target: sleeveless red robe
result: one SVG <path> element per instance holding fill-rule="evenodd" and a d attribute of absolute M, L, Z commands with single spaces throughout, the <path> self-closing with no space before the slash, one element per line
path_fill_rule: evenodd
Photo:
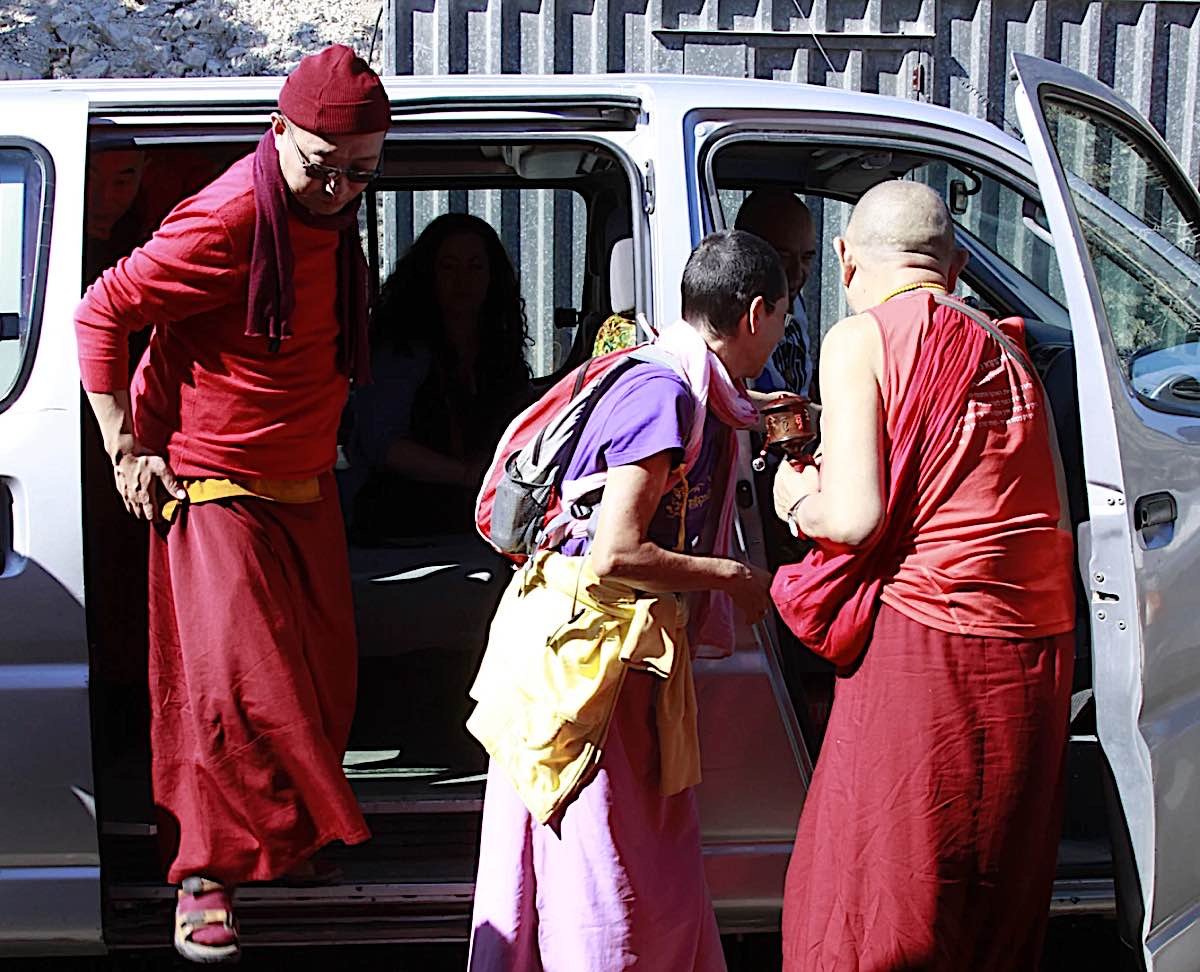
<path fill-rule="evenodd" d="M 831 717 L 801 820 L 785 887 L 784 968 L 791 971 L 1018 969 L 1037 967 L 1047 914 L 1058 840 L 1073 648 L 1073 605 L 1070 538 L 1057 529 L 1058 508 L 1040 391 L 977 324 L 919 292 L 873 309 L 884 342 L 887 494 L 884 526 L 869 545 L 851 554 L 821 551 L 780 571 L 772 590 L 785 620 L 803 638 L 858 637 L 866 650 L 839 678 Z M 1022 339 L 1015 321 L 1008 336 Z"/>

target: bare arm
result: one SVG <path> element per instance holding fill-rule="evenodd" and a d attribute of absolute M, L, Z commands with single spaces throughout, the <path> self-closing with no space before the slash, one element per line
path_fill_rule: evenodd
<path fill-rule="evenodd" d="M 785 519 L 788 512 L 802 533 L 816 540 L 849 546 L 861 545 L 878 529 L 884 514 L 883 458 L 883 417 L 880 390 L 883 361 L 882 341 L 875 320 L 870 315 L 860 315 L 840 321 L 827 335 L 821 348 L 822 454 L 819 471 L 811 468 L 799 471 L 786 464 L 780 465 L 775 484 L 776 511 Z"/>
<path fill-rule="evenodd" d="M 634 464 L 615 466 L 609 469 L 597 529 L 591 549 L 592 565 L 598 576 L 618 580 L 640 589 L 653 592 L 684 592 L 704 590 L 717 590 L 727 592 L 751 622 L 757 622 L 768 610 L 770 575 L 764 571 L 728 558 L 688 555 L 667 550 L 647 539 L 649 525 L 665 491 L 671 467 L 671 454 L 665 451 Z"/>

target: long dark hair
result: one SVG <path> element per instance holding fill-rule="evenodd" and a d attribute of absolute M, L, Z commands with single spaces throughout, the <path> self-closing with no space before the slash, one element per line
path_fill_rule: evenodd
<path fill-rule="evenodd" d="M 428 345 L 439 364 L 446 365 L 456 361 L 457 351 L 449 344 L 433 287 L 436 257 L 443 243 L 452 236 L 467 234 L 478 237 L 484 244 L 489 264 L 489 288 L 479 315 L 479 361 L 487 364 L 478 377 L 485 383 L 502 387 L 531 378 L 524 354 L 529 341 L 525 306 L 514 267 L 497 233 L 486 221 L 466 213 L 446 213 L 434 219 L 420 234 L 384 284 L 372 320 L 375 346 L 389 346 L 397 353 L 410 354 L 416 345 Z"/>

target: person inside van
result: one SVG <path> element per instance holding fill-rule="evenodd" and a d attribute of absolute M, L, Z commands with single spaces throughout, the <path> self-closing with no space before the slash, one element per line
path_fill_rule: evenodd
<path fill-rule="evenodd" d="M 178 883 L 174 946 L 184 957 L 197 962 L 228 961 L 239 955 L 232 890 L 248 881 L 327 879 L 311 857 L 332 840 L 358 844 L 371 836 L 341 766 L 355 705 L 357 654 L 345 537 L 332 474 L 338 424 L 351 380 L 368 381 L 366 264 L 357 232 L 360 195 L 378 169 L 391 106 L 380 79 L 348 47 L 336 45 L 303 59 L 281 87 L 278 109 L 254 151 L 173 210 L 149 241 L 91 285 L 75 315 L 82 382 L 100 427 L 117 488 L 131 514 L 150 521 L 150 633 L 151 777 L 170 883 Z M 152 327 L 151 343 L 130 384 L 127 335 Z"/>
<path fill-rule="evenodd" d="M 612 972 L 629 968 L 717 972 L 726 966 L 705 879 L 695 794 L 700 765 L 690 645 L 726 654 L 733 650 L 735 605 L 751 624 L 765 616 L 769 574 L 734 558 L 732 541 L 738 444 L 735 431 L 755 425 L 759 415 L 742 382 L 759 373 L 782 335 L 788 306 L 786 278 L 775 251 L 758 237 L 734 230 L 711 234 L 694 250 L 682 274 L 682 319 L 663 329 L 655 344 L 658 356 L 621 372 L 594 406 L 567 467 L 566 481 L 604 484 L 595 529 L 571 530 L 559 549 L 542 551 L 511 581 L 497 611 L 472 696 L 478 703 L 467 725 L 491 756 L 485 796 L 469 967 L 474 972 L 513 972 L 541 968 Z"/>
<path fill-rule="evenodd" d="M 354 392 L 351 469 L 342 473 L 344 489 L 352 503 L 352 535 L 359 541 L 472 530 L 474 498 L 495 446 L 508 422 L 531 398 L 531 376 L 525 357 L 529 334 L 516 271 L 495 230 L 486 221 L 465 213 L 446 213 L 433 220 L 418 237 L 383 286 L 373 318 L 373 385 Z"/>
<path fill-rule="evenodd" d="M 788 190 L 760 189 L 750 193 L 739 208 L 735 221 L 735 228 L 752 233 L 768 242 L 778 253 L 787 273 L 791 316 L 784 337 L 762 373 L 754 379 L 754 389 L 759 392 L 790 392 L 818 401 L 816 376 L 817 350 L 810 339 L 808 318 L 802 294 L 816 256 L 815 226 L 811 212 L 800 198 Z"/>
<path fill-rule="evenodd" d="M 949 295 L 966 261 L 942 197 L 917 182 L 888 181 L 860 199 L 836 248 L 851 315 L 828 331 L 821 350 L 823 453 L 817 466 L 779 466 L 774 490 L 778 514 L 818 546 L 803 562 L 779 569 L 771 591 L 782 616 L 800 640 L 841 667 L 824 744 L 803 810 L 785 886 L 783 964 L 791 972 L 842 969 L 1008 970 L 1038 968 L 1048 912 L 1059 836 L 1074 645 L 1073 549 L 1045 396 L 1026 352 L 1023 321 L 993 321 Z"/>
<path fill-rule="evenodd" d="M 89 284 L 106 269 L 131 252 L 145 237 L 141 220 L 134 206 L 140 190 L 147 159 L 144 152 L 134 147 L 93 152 L 88 158 L 85 207 L 85 283 Z"/>
<path fill-rule="evenodd" d="M 88 599 L 89 622 L 95 635 L 106 647 L 94 655 L 93 675 L 105 688 L 95 697 L 103 732 L 98 737 L 106 764 L 145 747 L 146 722 L 144 640 L 127 632 L 130 625 L 142 636 L 147 628 L 147 540 L 145 524 L 132 524 L 119 494 L 107 483 L 111 462 L 95 424 L 83 429 L 85 482 L 103 483 L 104 490 L 89 494 L 85 527 L 90 548 L 104 551 L 104 566 L 90 560 L 87 579 L 89 589 L 112 592 Z M 147 163 L 145 152 L 134 147 L 97 150 L 89 154 L 85 187 L 84 287 L 92 283 L 101 273 L 134 250 L 148 235 L 138 200 Z M 129 336 L 128 361 L 136 363 L 145 349 L 148 335 L 140 333 Z M 140 591 L 143 596 L 130 603 L 116 595 L 116 588 Z"/>

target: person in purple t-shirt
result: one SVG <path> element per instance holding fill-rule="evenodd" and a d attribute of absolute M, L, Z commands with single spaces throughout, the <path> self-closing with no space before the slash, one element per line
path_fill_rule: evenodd
<path fill-rule="evenodd" d="M 566 480 L 582 478 L 596 472 L 638 463 L 661 454 L 668 454 L 673 468 L 681 462 L 697 406 L 683 378 L 664 364 L 646 362 L 621 375 L 595 407 L 566 473 Z M 683 483 L 677 483 L 658 505 L 648 529 L 647 538 L 662 548 L 692 554 L 712 553 L 712 530 L 704 531 L 713 495 L 714 470 L 727 444 L 728 429 L 718 421 L 705 422 L 700 453 L 689 474 L 686 495 L 687 508 L 683 545 L 679 544 L 679 522 L 685 495 Z M 566 541 L 560 551 L 568 555 L 584 554 L 590 545 L 588 537 Z"/>
<path fill-rule="evenodd" d="M 618 378 L 591 414 L 566 475 L 568 482 L 602 471 L 607 477 L 591 534 L 567 542 L 558 552 L 571 556 L 587 553 L 596 576 L 647 593 L 727 594 L 746 621 L 758 622 L 769 608 L 769 573 L 718 553 L 732 513 L 733 428 L 753 425 L 756 411 L 743 392 L 745 379 L 758 375 L 783 333 L 788 306 L 786 274 L 774 250 L 760 238 L 735 230 L 707 236 L 689 258 L 682 280 L 683 320 L 664 331 L 658 347 L 679 351 L 680 371 L 657 361 L 639 362 Z M 471 972 L 521 972 L 532 969 L 610 972 L 631 968 L 720 972 L 726 967 L 705 881 L 696 801 L 691 787 L 664 796 L 660 789 L 655 676 L 631 667 L 622 680 L 596 772 L 554 820 L 539 824 L 494 760 L 486 789 L 469 966 Z M 690 436 L 697 420 L 704 420 L 698 451 Z M 694 387 L 696 374 L 706 375 L 707 394 Z M 687 456 L 686 479 L 671 486 Z"/>

